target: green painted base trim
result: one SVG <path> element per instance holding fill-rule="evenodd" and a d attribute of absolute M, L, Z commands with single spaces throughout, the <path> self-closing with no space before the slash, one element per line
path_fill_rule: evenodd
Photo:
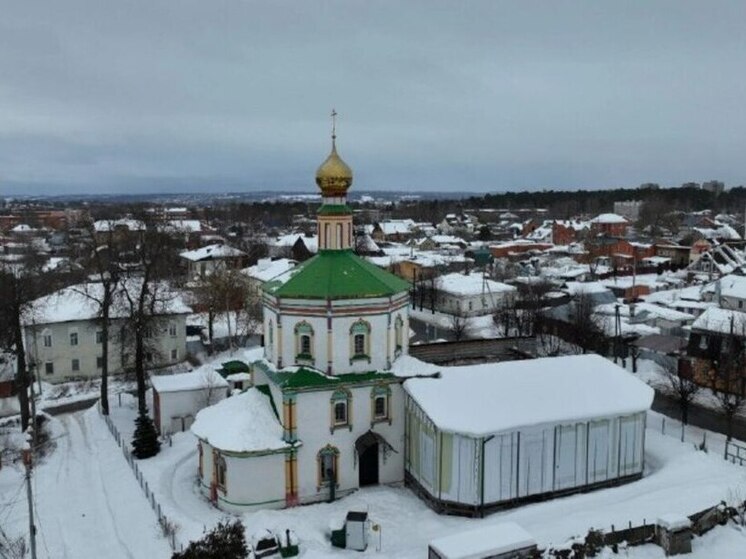
<path fill-rule="evenodd" d="M 285 498 L 278 499 L 252 503 L 240 503 L 228 500 L 218 495 L 218 501 L 235 506 L 244 507 L 253 507 L 260 506 L 277 503 L 285 503 Z M 200 482 L 200 486 L 205 490 L 209 492 L 211 487 L 204 484 L 205 483 Z"/>

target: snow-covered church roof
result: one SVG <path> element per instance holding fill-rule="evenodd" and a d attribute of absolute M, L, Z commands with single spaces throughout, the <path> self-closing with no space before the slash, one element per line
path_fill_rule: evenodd
<path fill-rule="evenodd" d="M 409 378 L 403 387 L 440 430 L 480 437 L 530 426 L 557 423 L 567 423 L 632 414 L 648 410 L 652 402 L 654 391 L 649 386 L 610 361 L 596 354 L 588 354 L 455 367 L 438 367 L 440 378 Z M 393 371 L 405 375 L 414 368 L 411 357 L 395 361 Z"/>
<path fill-rule="evenodd" d="M 283 440 L 283 429 L 271 406 L 269 398 L 257 388 L 250 388 L 244 392 L 227 398 L 214 405 L 210 406 L 199 411 L 190 430 L 198 437 L 217 449 L 228 452 L 256 452 L 280 450 L 291 446 Z"/>

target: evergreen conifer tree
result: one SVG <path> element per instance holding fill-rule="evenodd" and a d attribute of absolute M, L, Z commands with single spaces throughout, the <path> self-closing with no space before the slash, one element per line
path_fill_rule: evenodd
<path fill-rule="evenodd" d="M 140 459 L 147 458 L 154 456 L 160 451 L 160 444 L 156 430 L 152 420 L 146 412 L 140 412 L 135 421 L 136 426 L 132 443 L 134 456 Z"/>

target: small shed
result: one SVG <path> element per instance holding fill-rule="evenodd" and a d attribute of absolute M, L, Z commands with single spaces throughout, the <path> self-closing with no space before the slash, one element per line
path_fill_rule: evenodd
<path fill-rule="evenodd" d="M 529 533 L 516 523 L 509 522 L 500 524 L 482 527 L 438 538 L 430 542 L 428 549 L 428 559 L 519 559 L 533 557 L 533 553 L 537 550 L 537 543 Z"/>
<path fill-rule="evenodd" d="M 197 412 L 202 409 L 218 402 L 228 395 L 229 383 L 216 371 L 208 369 L 199 369 L 191 372 L 171 375 L 151 376 L 150 380 L 153 390 L 153 409 L 156 428 L 160 434 L 164 435 L 189 429 Z"/>
<path fill-rule="evenodd" d="M 405 459 L 406 481 L 439 512 L 474 515 L 523 502 L 592 489 L 639 479 L 643 472 L 646 413 L 652 402 L 654 393 L 650 387 L 618 366 L 598 355 L 578 355 L 458 367 L 443 368 L 439 379 L 412 378 L 405 382 L 407 428 L 409 440 Z"/>

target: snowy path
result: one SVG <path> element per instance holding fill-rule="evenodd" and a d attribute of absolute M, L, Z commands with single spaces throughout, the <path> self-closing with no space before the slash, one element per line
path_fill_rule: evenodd
<path fill-rule="evenodd" d="M 35 469 L 34 485 L 37 509 L 37 547 L 41 558 L 100 559 L 129 559 L 170 557 L 170 547 L 160 535 L 156 519 L 118 447 L 93 408 L 87 411 L 59 416 L 57 449 Z M 21 502 L 11 513 L 15 533 L 23 533 L 28 523 L 25 502 Z"/>

